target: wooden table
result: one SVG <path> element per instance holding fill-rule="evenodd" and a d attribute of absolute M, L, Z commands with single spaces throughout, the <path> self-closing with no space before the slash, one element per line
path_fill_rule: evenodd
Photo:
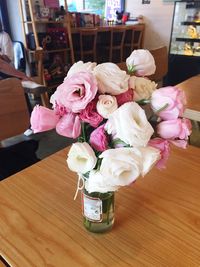
<path fill-rule="evenodd" d="M 187 102 L 187 108 L 184 114 L 184 116 L 188 118 L 196 121 L 200 121 L 200 75 L 196 75 L 196 76 L 189 78 L 176 86 L 185 91 Z"/>
<path fill-rule="evenodd" d="M 0 183 L 0 254 L 12 267 L 40 267 L 47 266 L 51 267 L 102 266 L 131 266 L 138 267 L 142 266 L 191 267 L 200 267 L 200 148 L 190 147 L 186 150 L 174 148 L 169 159 L 166 170 L 160 172 L 154 168 L 150 173 L 143 178 L 139 179 L 130 187 L 122 188 L 116 194 L 116 220 L 114 228 L 110 232 L 103 234 L 94 234 L 86 231 L 82 225 L 80 195 L 76 201 L 73 200 L 76 184 L 76 175 L 68 170 L 65 161 L 67 150 L 63 150 L 22 171 Z"/>

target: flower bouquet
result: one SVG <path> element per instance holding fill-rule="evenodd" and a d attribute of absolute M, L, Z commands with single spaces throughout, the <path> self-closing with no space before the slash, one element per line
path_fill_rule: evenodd
<path fill-rule="evenodd" d="M 114 194 L 120 187 L 132 184 L 136 179 L 148 173 L 153 166 L 161 169 L 165 167 L 170 151 L 170 144 L 185 148 L 191 131 L 191 124 L 188 119 L 182 118 L 186 102 L 184 92 L 177 88 L 169 86 L 158 89 L 156 83 L 146 78 L 155 72 L 156 67 L 153 57 L 148 50 L 134 50 L 126 62 L 128 72 L 121 70 L 116 64 L 110 63 L 99 64 L 79 61 L 72 66 L 63 82 L 51 97 L 52 110 L 36 105 L 31 116 L 31 127 L 35 133 L 55 128 L 58 134 L 78 140 L 73 143 L 69 151 L 67 160 L 68 168 L 78 174 L 77 195 L 78 190 L 82 190 L 84 224 L 87 229 L 94 232 L 100 232 L 111 228 L 114 221 Z"/>

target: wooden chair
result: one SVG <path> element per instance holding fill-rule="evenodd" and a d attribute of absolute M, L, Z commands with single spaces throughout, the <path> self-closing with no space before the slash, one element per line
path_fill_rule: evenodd
<path fill-rule="evenodd" d="M 99 31 L 97 35 L 97 62 L 98 64 L 106 62 L 109 62 L 110 60 L 111 41 L 111 30 L 108 28 L 102 31 Z"/>
<path fill-rule="evenodd" d="M 0 81 L 0 123 L 1 127 L 0 134 L 0 180 L 5 178 L 14 173 L 38 161 L 38 159 L 35 153 L 38 146 L 38 142 L 34 140 L 29 139 L 26 137 L 24 141 L 7 147 L 5 139 L 19 135 L 29 128 L 30 124 L 30 116 L 28 110 L 23 88 L 19 79 L 15 78 L 8 78 Z"/>
<path fill-rule="evenodd" d="M 122 26 L 118 28 L 113 28 L 111 31 L 111 37 L 110 50 L 109 61 L 112 62 L 118 63 L 123 61 L 123 49 L 124 45 L 125 31 L 126 28 Z M 117 52 L 119 55 L 119 57 L 117 57 Z"/>
<path fill-rule="evenodd" d="M 92 61 L 96 62 L 97 58 L 96 57 L 96 51 L 97 33 L 97 28 L 89 28 L 87 29 L 83 28 L 85 29 L 80 29 L 80 57 L 82 61 Z"/>
<path fill-rule="evenodd" d="M 45 84 L 43 68 L 43 51 L 42 49 L 38 49 L 35 53 L 36 66 L 37 72 L 37 76 L 32 78 L 35 83 L 32 83 L 28 81 L 24 81 L 23 80 L 22 85 L 26 94 L 31 94 L 35 97 L 39 97 L 41 98 L 41 102 L 43 106 L 48 107 L 50 106 L 49 101 L 48 93 L 48 89 Z M 24 47 L 22 43 L 20 43 L 22 51 L 24 51 L 24 55 L 25 55 L 25 51 Z M 25 64 L 23 67 L 25 69 L 21 70 L 24 72 L 26 68 Z M 24 59 L 24 65 L 25 63 L 25 57 Z M 16 42 L 17 44 L 20 42 Z"/>
<path fill-rule="evenodd" d="M 139 29 L 135 30 L 134 28 L 133 35 L 132 44 L 131 48 L 132 50 L 137 49 L 141 49 L 142 47 L 142 39 L 144 31 L 143 29 Z"/>
<path fill-rule="evenodd" d="M 125 34 L 124 42 L 123 53 L 123 60 L 125 61 L 128 56 L 130 56 L 130 55 L 134 49 L 141 49 L 142 47 L 142 40 L 143 30 L 137 30 L 132 27 L 133 28 L 126 29 Z"/>
<path fill-rule="evenodd" d="M 162 86 L 163 79 L 167 73 L 168 71 L 168 56 L 167 47 L 165 46 L 158 48 L 150 51 L 154 58 L 156 66 L 156 70 L 154 74 L 148 77 L 152 80 L 158 83 L 159 83 L 159 87 Z"/>
<path fill-rule="evenodd" d="M 8 78 L 0 81 L 0 122 L 1 127 L 0 136 L 0 140 L 20 134 L 24 131 L 29 128 L 30 122 L 30 117 L 29 113 L 27 109 L 27 105 L 20 79 L 14 78 Z"/>

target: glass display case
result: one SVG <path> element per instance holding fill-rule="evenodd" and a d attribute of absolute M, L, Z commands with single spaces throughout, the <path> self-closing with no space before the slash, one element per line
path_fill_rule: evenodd
<path fill-rule="evenodd" d="M 189 56 L 200 56 L 200 1 L 189 2 L 180 1 L 182 2 L 175 2 L 174 14 L 170 46 L 170 54 L 175 54 Z"/>
<path fill-rule="evenodd" d="M 174 6 L 174 11 L 172 24 L 170 44 L 169 51 L 168 74 L 165 80 L 165 85 L 175 85 L 195 75 L 200 74 L 200 1 L 175 1 Z"/>

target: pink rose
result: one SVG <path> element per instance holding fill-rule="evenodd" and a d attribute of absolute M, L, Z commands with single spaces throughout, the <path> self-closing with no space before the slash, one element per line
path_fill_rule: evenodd
<path fill-rule="evenodd" d="M 155 71 L 156 69 L 154 57 L 152 55 L 148 50 L 142 49 L 136 49 L 135 51 L 134 49 L 130 56 L 126 59 L 126 63 L 128 71 L 130 72 L 134 72 L 139 76 L 147 76 L 151 75 L 156 72 Z"/>
<path fill-rule="evenodd" d="M 56 113 L 57 114 L 61 116 L 65 115 L 67 113 L 67 109 L 63 106 L 56 104 L 56 107 L 55 105 L 54 109 Z"/>
<path fill-rule="evenodd" d="M 76 138 L 80 135 L 81 131 L 81 125 L 80 120 L 78 116 L 78 115 L 71 113 L 67 113 L 60 119 L 56 126 L 56 129 L 57 133 L 63 136 L 64 136 L 75 139 Z"/>
<path fill-rule="evenodd" d="M 134 95 L 134 93 L 132 89 L 128 89 L 127 91 L 121 94 L 115 96 L 117 99 L 118 106 L 120 106 L 124 104 L 125 103 L 133 101 Z"/>
<path fill-rule="evenodd" d="M 173 139 L 177 138 L 181 139 L 185 139 L 187 140 L 189 135 L 191 134 L 191 130 L 192 126 L 190 121 L 191 120 L 183 118 L 185 119 L 179 119 L 164 121 L 160 122 L 157 127 L 157 132 L 160 136 L 161 137 L 165 139 Z"/>
<path fill-rule="evenodd" d="M 97 113 L 96 108 L 96 102 L 98 101 L 94 100 L 88 104 L 85 109 L 81 111 L 80 116 L 79 116 L 81 120 L 90 124 L 91 126 L 96 128 L 101 123 L 103 119 L 103 117 Z"/>
<path fill-rule="evenodd" d="M 151 102 L 152 107 L 155 112 L 159 111 L 160 109 L 164 108 L 163 110 L 158 113 L 158 116 L 164 120 L 171 120 L 176 119 L 181 116 L 183 115 L 184 109 L 184 105 L 186 104 L 186 100 L 184 92 L 176 87 L 168 86 L 169 87 L 164 87 L 156 90 L 152 93 Z"/>
<path fill-rule="evenodd" d="M 42 106 L 36 105 L 33 110 L 30 118 L 31 128 L 35 134 L 36 133 L 41 132 L 53 129 L 55 128 L 57 123 L 59 120 L 60 116 L 56 114 L 54 110 L 51 110 L 47 108 Z"/>
<path fill-rule="evenodd" d="M 153 138 L 155 139 L 151 139 L 148 144 L 149 145 L 160 150 L 161 159 L 156 163 L 156 166 L 158 169 L 162 169 L 166 167 L 166 163 L 168 159 L 170 150 L 169 142 L 167 140 L 160 138 Z"/>
<path fill-rule="evenodd" d="M 63 83 L 59 86 L 58 86 L 56 91 L 51 97 L 50 101 L 53 105 L 55 108 L 56 104 L 56 102 L 59 106 L 63 106 L 69 111 L 71 111 L 75 113 L 79 112 L 85 108 L 89 102 L 93 100 L 96 95 L 98 89 L 97 86 L 97 82 L 95 77 L 89 72 L 80 72 L 71 75 L 65 79 Z"/>
<path fill-rule="evenodd" d="M 90 143 L 91 145 L 95 150 L 103 152 L 104 151 L 107 149 L 108 149 L 108 141 L 104 128 L 105 124 L 104 124 L 100 126 L 91 133 L 90 138 Z"/>

